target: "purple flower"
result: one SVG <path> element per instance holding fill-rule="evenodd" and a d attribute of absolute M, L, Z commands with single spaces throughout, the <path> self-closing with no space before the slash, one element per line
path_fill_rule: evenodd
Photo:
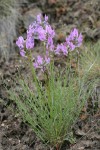
<path fill-rule="evenodd" d="M 28 49 L 32 49 L 34 46 L 34 38 L 32 37 L 27 37 L 26 42 L 26 48 Z"/>
<path fill-rule="evenodd" d="M 48 20 L 48 16 L 47 17 L 46 14 L 44 18 L 46 23 Z"/>
<path fill-rule="evenodd" d="M 76 28 L 72 30 L 70 34 L 66 39 L 66 43 L 69 49 L 72 51 L 77 47 L 81 47 L 80 46 L 82 43 L 83 37 L 82 39 L 82 34 L 81 33 L 79 34 L 77 29 Z"/>
<path fill-rule="evenodd" d="M 37 39 L 38 33 L 37 34 L 38 27 L 40 27 L 40 25 L 39 25 L 35 22 L 33 22 L 29 27 L 27 31 L 27 38 L 30 37 L 34 37 L 32 38 Z"/>
<path fill-rule="evenodd" d="M 63 44 L 61 44 L 61 50 L 65 56 L 66 55 L 68 54 L 67 47 Z"/>
<path fill-rule="evenodd" d="M 56 50 L 55 49 L 55 54 L 60 55 L 62 53 L 64 54 L 62 55 L 67 55 L 68 53 L 66 45 L 62 43 L 63 44 L 58 44 Z"/>
<path fill-rule="evenodd" d="M 34 28 L 32 23 L 30 26 L 29 24 L 29 27 L 27 31 L 27 37 L 29 37 L 33 35 L 35 29 Z"/>
<path fill-rule="evenodd" d="M 43 63 L 43 58 L 41 56 L 37 56 L 37 63 L 40 65 L 44 64 Z"/>
<path fill-rule="evenodd" d="M 49 36 L 47 40 L 47 42 L 46 46 L 47 50 L 54 51 L 54 46 L 52 37 Z"/>
<path fill-rule="evenodd" d="M 60 55 L 61 47 L 60 43 L 59 45 L 58 43 L 56 50 L 55 49 L 55 54 Z"/>
<path fill-rule="evenodd" d="M 48 45 L 53 45 L 53 41 L 52 37 L 49 36 L 47 40 Z"/>
<path fill-rule="evenodd" d="M 41 20 L 42 15 L 40 14 L 38 15 L 37 16 L 37 21 L 40 25 L 42 22 L 42 18 Z"/>
<path fill-rule="evenodd" d="M 35 69 L 43 67 L 42 66 L 43 62 L 43 58 L 41 56 L 37 56 L 37 57 L 33 65 L 34 65 Z"/>
<path fill-rule="evenodd" d="M 45 63 L 48 64 L 50 63 L 50 57 L 45 56 Z"/>
<path fill-rule="evenodd" d="M 25 48 L 24 47 L 24 44 L 25 42 L 22 36 L 20 36 L 16 42 L 16 45 L 21 49 Z"/>
<path fill-rule="evenodd" d="M 46 65 L 50 63 L 50 57 L 46 56 L 44 58 L 40 56 L 36 56 L 38 57 L 36 58 L 34 63 L 33 64 L 35 68 L 36 69 L 40 68 L 40 69 L 44 70 L 43 69 Z"/>
<path fill-rule="evenodd" d="M 46 39 L 46 33 L 42 26 L 38 27 L 37 31 L 38 37 L 40 40 L 41 41 L 45 41 Z"/>
<path fill-rule="evenodd" d="M 37 62 L 34 62 L 33 65 L 35 69 L 39 68 L 39 66 Z"/>
<path fill-rule="evenodd" d="M 71 31 L 70 36 L 72 39 L 72 41 L 74 37 L 78 37 L 78 30 L 75 28 Z"/>
<path fill-rule="evenodd" d="M 36 69 L 39 68 L 42 70 L 43 70 L 47 67 L 45 66 L 50 63 L 50 58 L 51 54 L 55 53 L 55 54 L 59 55 L 63 55 L 67 56 L 68 52 L 68 51 L 72 51 L 76 48 L 81 46 L 83 38 L 81 33 L 79 34 L 78 30 L 76 28 L 71 31 L 70 35 L 66 38 L 66 42 L 64 43 L 58 44 L 56 48 L 55 48 L 53 39 L 55 36 L 55 32 L 52 28 L 48 22 L 48 16 L 45 15 L 44 19 L 43 21 L 42 16 L 40 13 L 37 17 L 36 21 L 33 22 L 29 27 L 27 31 L 27 37 L 25 41 L 21 35 L 16 42 L 16 43 L 20 50 L 20 55 L 23 57 L 28 57 L 27 54 L 27 50 L 35 48 L 34 47 L 34 43 L 35 39 L 37 39 L 43 42 L 45 47 L 45 54 L 42 58 L 42 56 L 37 56 L 34 63 L 33 64 Z M 24 51 L 24 46 L 26 46 L 26 48 Z M 51 52 L 52 50 L 53 52 L 53 53 Z"/>
<path fill-rule="evenodd" d="M 72 51 L 77 47 L 71 42 L 68 43 L 71 51 Z"/>
<path fill-rule="evenodd" d="M 77 47 L 72 43 L 74 42 L 71 42 L 69 38 L 66 38 L 67 45 L 70 50 L 72 51 Z"/>
<path fill-rule="evenodd" d="M 45 30 L 46 30 L 47 38 L 46 48 L 50 50 L 51 51 L 55 50 L 54 49 L 53 39 L 55 35 L 55 31 L 52 29 L 50 25 L 46 25 Z"/>
<path fill-rule="evenodd" d="M 49 35 L 47 36 L 51 36 L 53 39 L 55 35 L 55 32 L 51 27 L 50 25 L 46 25 L 45 29 L 47 34 Z"/>
<path fill-rule="evenodd" d="M 78 45 L 76 46 L 80 47 L 82 43 L 83 39 L 81 32 L 77 40 L 78 41 Z"/>
<path fill-rule="evenodd" d="M 26 57 L 25 54 L 26 52 L 24 50 L 20 50 L 20 54 L 22 57 Z"/>

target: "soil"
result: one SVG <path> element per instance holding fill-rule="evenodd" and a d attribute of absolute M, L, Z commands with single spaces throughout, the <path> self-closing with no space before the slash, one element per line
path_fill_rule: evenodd
<path fill-rule="evenodd" d="M 14 85 L 15 78 L 19 71 L 23 74 L 27 74 L 28 70 L 20 57 L 16 53 L 7 61 L 1 57 L 0 64 L 0 150 L 48 150 L 46 146 L 40 141 L 32 130 L 26 123 L 24 123 L 18 113 L 15 112 L 16 106 L 8 97 L 7 93 L 6 88 L 8 89 Z M 43 15 L 46 13 L 49 17 L 51 23 L 57 32 L 56 42 L 63 41 L 65 36 L 70 30 L 70 29 L 74 27 L 78 27 L 84 35 L 85 41 L 97 42 L 100 37 L 100 1 L 98 0 L 51 0 L 35 1 L 32 4 L 32 0 L 30 0 L 30 3 L 23 5 L 21 12 L 22 13 L 34 7 L 37 7 L 41 9 Z M 100 86 L 99 83 L 94 92 L 93 97 L 88 101 L 86 105 L 83 109 L 81 114 L 77 122 L 73 128 L 74 139 L 74 144 L 66 140 L 62 146 L 61 150 L 100 150 L 100 98 Z M 23 31 L 19 28 L 18 30 L 23 33 Z"/>

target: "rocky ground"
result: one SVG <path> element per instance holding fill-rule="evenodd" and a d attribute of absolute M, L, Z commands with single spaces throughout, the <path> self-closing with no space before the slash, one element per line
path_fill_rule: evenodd
<path fill-rule="evenodd" d="M 56 42 L 60 42 L 64 40 L 65 37 L 70 31 L 73 27 L 77 27 L 83 33 L 85 42 L 89 42 L 88 41 L 93 43 L 97 42 L 100 38 L 100 1 L 98 0 L 41 0 L 29 0 L 31 3 L 23 3 L 19 11 L 21 15 L 16 26 L 17 30 L 17 35 L 21 35 L 25 36 L 25 32 L 28 26 L 36 17 L 38 13 L 46 14 L 49 16 L 49 20 L 52 25 L 55 29 L 57 33 L 56 38 Z M 36 136 L 32 130 L 23 122 L 19 115 L 14 112 L 14 110 L 16 107 L 8 97 L 6 90 L 6 88 L 8 89 L 12 86 L 14 86 L 14 82 L 17 75 L 19 71 L 23 74 L 28 74 L 28 70 L 22 60 L 18 55 L 17 51 L 10 57 L 8 62 L 5 58 L 0 58 L 0 150 L 47 150 L 47 149 Z M 62 150 L 99 150 L 100 148 L 100 91 L 100 85 L 94 89 L 94 95 L 89 101 L 83 110 L 76 124 L 73 129 L 75 143 L 73 144 L 66 140 L 61 149 Z M 37 42 L 36 49 L 41 48 Z M 93 101 L 92 103 L 92 99 L 94 99 Z"/>

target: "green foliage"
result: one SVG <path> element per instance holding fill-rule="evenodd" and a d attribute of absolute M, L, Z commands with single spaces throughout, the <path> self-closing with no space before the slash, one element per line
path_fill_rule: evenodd
<path fill-rule="evenodd" d="M 45 85 L 43 85 L 41 81 L 39 81 L 37 77 L 33 68 L 32 66 L 33 81 L 31 83 L 31 88 L 24 80 L 20 80 L 20 84 L 21 88 L 20 92 L 14 91 L 13 89 L 9 92 L 11 99 L 15 101 L 17 104 L 20 113 L 25 121 L 29 122 L 28 123 L 37 135 L 45 143 L 50 144 L 51 147 L 59 147 L 66 138 L 66 136 L 71 130 L 71 128 L 77 119 L 84 104 L 84 103 L 88 97 L 90 91 L 88 91 L 90 85 L 87 85 L 85 88 L 84 85 L 85 78 L 81 79 L 81 81 L 79 77 L 70 76 L 70 81 L 68 81 L 68 79 L 69 73 L 67 69 L 65 69 L 65 72 L 60 72 L 59 76 L 56 74 L 54 65 L 52 63 L 50 67 L 49 78 L 47 73 L 45 79 Z"/>

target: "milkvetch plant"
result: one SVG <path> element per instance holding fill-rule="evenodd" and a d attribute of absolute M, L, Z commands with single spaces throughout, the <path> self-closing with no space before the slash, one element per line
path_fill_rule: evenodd
<path fill-rule="evenodd" d="M 71 31 L 70 36 L 66 37 L 65 42 L 55 45 L 54 42 L 55 32 L 52 28 L 48 22 L 48 18 L 46 15 L 43 20 L 41 15 L 38 15 L 36 21 L 32 23 L 29 27 L 27 31 L 27 36 L 25 40 L 21 35 L 17 40 L 16 43 L 20 50 L 20 55 L 28 62 L 32 72 L 32 78 L 31 87 L 23 80 L 18 80 L 22 90 L 18 93 L 14 89 L 10 91 L 11 98 L 15 101 L 22 116 L 24 120 L 28 122 L 28 123 L 37 135 L 43 142 L 48 144 L 52 148 L 60 149 L 63 142 L 65 140 L 77 118 L 78 117 L 83 105 L 89 94 L 86 87 L 84 89 L 84 84 L 85 78 L 80 78 L 78 74 L 76 77 L 76 73 L 72 70 L 71 64 L 71 60 L 73 57 L 73 53 L 78 54 L 78 49 L 82 43 L 82 34 L 78 32 L 76 28 Z M 41 56 L 40 54 L 35 58 L 34 53 L 35 41 L 36 39 L 43 43 L 44 47 L 44 52 Z M 59 58 L 63 57 L 65 61 L 65 67 L 59 69 L 59 66 L 55 66 L 55 58 L 61 59 Z M 45 83 L 43 84 L 41 80 L 39 80 L 37 73 L 39 69 L 44 77 Z"/>

